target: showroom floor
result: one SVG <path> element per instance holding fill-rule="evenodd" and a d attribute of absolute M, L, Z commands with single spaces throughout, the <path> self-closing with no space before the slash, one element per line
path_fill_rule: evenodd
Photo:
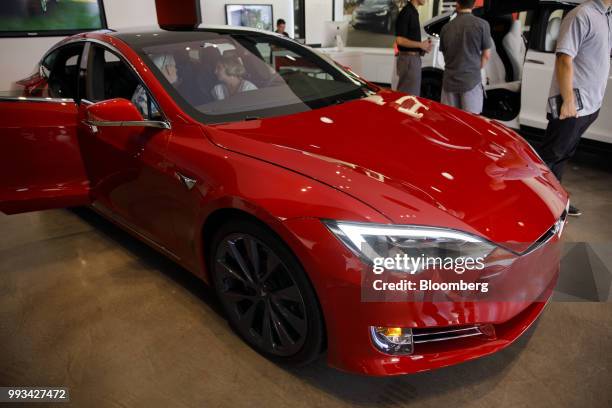
<path fill-rule="evenodd" d="M 490 357 L 433 372 L 393 378 L 370 378 L 346 374 L 328 368 L 322 360 L 306 368 L 287 370 L 270 363 L 249 349 L 227 327 L 209 289 L 186 272 L 88 210 L 55 210 L 0 218 L 0 385 L 69 386 L 74 406 L 160 407 L 327 406 L 389 406 L 562 407 L 612 407 L 612 302 L 551 302 L 537 325 L 511 347 Z M 584 167 L 568 169 L 566 185 L 585 214 L 568 226 L 565 240 L 612 243 L 610 173 Z"/>

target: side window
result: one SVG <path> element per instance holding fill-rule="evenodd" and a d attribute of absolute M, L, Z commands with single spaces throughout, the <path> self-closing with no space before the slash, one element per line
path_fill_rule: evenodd
<path fill-rule="evenodd" d="M 139 110 L 145 119 L 155 120 L 159 119 L 161 115 L 159 109 L 147 90 L 141 83 L 139 78 L 133 70 L 122 58 L 110 51 L 100 46 L 95 45 L 91 47 L 91 51 L 87 63 L 87 75 L 85 95 L 86 99 L 95 102 L 118 98 L 126 99 L 132 102 Z"/>
<path fill-rule="evenodd" d="M 522 31 L 522 36 L 526 43 L 529 41 L 530 37 L 531 29 L 535 13 L 532 9 L 528 11 L 523 11 L 518 14 L 518 20 L 521 21 Z"/>
<path fill-rule="evenodd" d="M 81 56 L 83 49 L 83 43 L 73 44 L 61 47 L 46 56 L 42 62 L 40 68 L 40 73 L 47 83 L 47 89 L 46 93 L 49 97 L 56 98 L 69 98 L 78 99 L 78 81 L 79 67 Z"/>
<path fill-rule="evenodd" d="M 316 79 L 334 81 L 333 77 L 319 66 L 299 55 L 287 49 L 265 42 L 260 42 L 256 44 L 256 48 L 262 58 L 259 58 L 267 64 L 267 70 L 256 69 L 256 63 L 246 69 L 252 68 L 249 73 L 254 76 L 261 72 L 267 72 L 268 77 L 275 72 L 282 77 L 293 75 L 301 75 Z"/>
<path fill-rule="evenodd" d="M 256 46 L 257 50 L 261 56 L 263 61 L 271 65 L 273 63 L 272 54 L 272 48 L 269 44 L 265 43 L 257 43 Z"/>
<path fill-rule="evenodd" d="M 544 51 L 549 52 L 554 52 L 556 48 L 557 38 L 558 40 L 560 29 L 561 23 L 565 13 L 563 9 L 557 9 L 552 12 L 549 17 L 547 23 L 546 35 L 545 40 L 545 47 Z"/>
<path fill-rule="evenodd" d="M 556 46 L 560 31 L 561 23 L 563 19 L 571 9 L 567 7 L 558 7 L 549 9 L 542 13 L 540 19 L 540 27 L 538 39 L 535 43 L 533 48 L 538 51 L 550 53 L 554 53 L 556 49 Z"/>

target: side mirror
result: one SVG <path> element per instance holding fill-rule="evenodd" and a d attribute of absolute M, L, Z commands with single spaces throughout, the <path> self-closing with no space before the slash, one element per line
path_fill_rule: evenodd
<path fill-rule="evenodd" d="M 145 120 L 134 104 L 126 99 L 118 98 L 95 103 L 86 108 L 86 121 L 88 125 L 99 127 L 147 127 L 165 129 L 170 129 L 170 123 L 162 121 Z"/>

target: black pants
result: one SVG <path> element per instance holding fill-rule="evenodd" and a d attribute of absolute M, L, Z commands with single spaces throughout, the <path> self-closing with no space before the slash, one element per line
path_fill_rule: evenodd
<path fill-rule="evenodd" d="M 587 116 L 576 118 L 570 118 L 562 120 L 554 119 L 549 118 L 549 122 L 545 134 L 544 141 L 538 152 L 543 160 L 560 181 L 561 180 L 565 164 L 575 153 L 582 136 L 593 122 L 598 118 L 599 111 Z"/>

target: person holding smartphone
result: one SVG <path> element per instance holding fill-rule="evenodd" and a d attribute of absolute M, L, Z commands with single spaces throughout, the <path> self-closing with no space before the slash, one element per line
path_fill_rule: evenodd
<path fill-rule="evenodd" d="M 612 0 L 588 0 L 569 12 L 562 22 L 556 48 L 556 59 L 547 110 L 548 125 L 545 134 L 544 142 L 538 150 L 541 157 L 561 182 L 565 164 L 575 153 L 581 137 L 597 118 L 603 102 L 610 69 L 610 60 L 612 49 Z M 580 216 L 582 211 L 571 204 L 569 211 L 570 216 Z"/>

